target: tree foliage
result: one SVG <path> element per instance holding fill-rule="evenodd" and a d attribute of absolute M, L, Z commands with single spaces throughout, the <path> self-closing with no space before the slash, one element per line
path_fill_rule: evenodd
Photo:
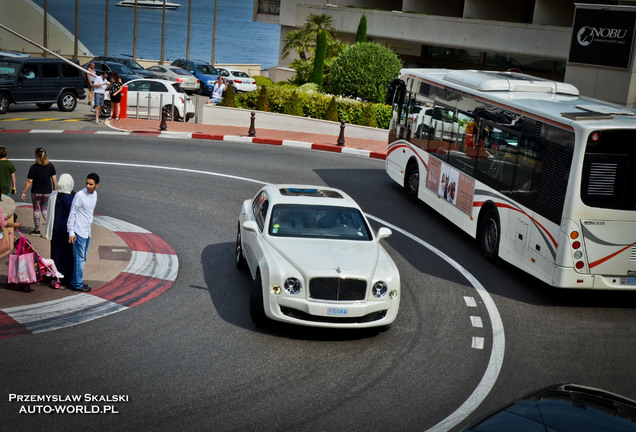
<path fill-rule="evenodd" d="M 235 98 L 236 93 L 234 89 L 234 86 L 230 84 L 230 85 L 227 86 L 227 89 L 220 103 L 219 104 L 220 106 L 231 107 L 236 107 L 236 103 Z"/>
<path fill-rule="evenodd" d="M 367 40 L 366 34 L 367 32 L 367 22 L 366 15 L 363 14 L 360 19 L 357 30 L 356 37 L 356 43 L 360 43 L 368 41 Z"/>
<path fill-rule="evenodd" d="M 339 121 L 338 113 L 337 109 L 337 105 L 335 97 L 333 95 L 326 110 L 324 118 L 325 120 L 334 121 Z"/>
<path fill-rule="evenodd" d="M 269 98 L 267 93 L 267 86 L 262 86 L 257 99 L 256 103 L 256 107 L 255 107 L 257 110 L 269 112 L 270 110 Z"/>
<path fill-rule="evenodd" d="M 396 54 L 386 47 L 376 43 L 363 42 L 348 46 L 343 51 L 331 64 L 330 77 L 327 88 L 332 93 L 361 99 L 365 101 L 376 102 L 383 102 L 389 84 L 399 73 L 401 64 Z"/>
<path fill-rule="evenodd" d="M 323 74 L 325 62 L 327 47 L 327 36 L 325 30 L 321 30 L 318 34 L 312 74 L 312 78 L 311 82 L 316 84 L 322 87 L 323 81 Z"/>

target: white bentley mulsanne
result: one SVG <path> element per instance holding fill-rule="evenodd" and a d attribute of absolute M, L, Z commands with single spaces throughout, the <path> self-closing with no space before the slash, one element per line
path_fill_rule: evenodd
<path fill-rule="evenodd" d="M 262 188 L 253 199 L 244 201 L 239 216 L 236 243 L 236 263 L 239 268 L 248 268 L 253 279 L 250 300 L 250 314 L 257 326 L 272 320 L 309 326 L 351 328 L 382 327 L 386 329 L 396 319 L 400 300 L 400 278 L 396 265 L 379 241 L 391 235 L 391 230 L 382 226 L 375 235 L 364 214 L 352 198 L 340 190 L 321 186 L 269 185 Z"/>

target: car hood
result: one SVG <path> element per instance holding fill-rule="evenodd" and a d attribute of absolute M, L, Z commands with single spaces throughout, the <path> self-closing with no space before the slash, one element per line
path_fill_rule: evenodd
<path fill-rule="evenodd" d="M 293 266 L 307 277 L 319 275 L 325 277 L 354 277 L 368 279 L 372 277 L 376 267 L 379 255 L 380 247 L 376 241 L 359 241 L 316 239 L 282 238 L 271 238 L 270 245 Z"/>

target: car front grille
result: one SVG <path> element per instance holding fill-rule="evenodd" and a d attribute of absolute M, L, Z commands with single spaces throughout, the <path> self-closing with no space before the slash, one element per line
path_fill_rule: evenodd
<path fill-rule="evenodd" d="M 312 278 L 309 283 L 309 294 L 312 299 L 335 301 L 356 301 L 366 299 L 367 284 L 366 280 L 360 279 L 332 278 Z"/>

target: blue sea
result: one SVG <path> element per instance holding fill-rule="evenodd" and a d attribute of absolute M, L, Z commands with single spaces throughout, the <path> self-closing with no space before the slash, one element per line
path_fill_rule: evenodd
<path fill-rule="evenodd" d="M 215 64 L 248 63 L 260 64 L 263 69 L 276 65 L 278 61 L 280 25 L 252 22 L 253 0 L 218 0 L 216 9 Z M 80 0 L 78 10 L 78 39 L 95 55 L 104 55 L 106 5 L 108 1 L 108 55 L 133 54 L 134 26 L 134 8 L 116 6 L 120 0 Z M 211 62 L 214 20 L 214 0 L 191 0 L 189 59 Z M 160 60 L 161 56 L 163 10 L 137 8 L 136 59 Z M 170 0 L 182 4 L 178 9 L 165 11 L 165 26 L 164 61 L 186 57 L 189 0 Z M 47 11 L 73 34 L 75 29 L 75 0 L 48 0 Z M 45 0 L 33 0 L 42 8 Z"/>

